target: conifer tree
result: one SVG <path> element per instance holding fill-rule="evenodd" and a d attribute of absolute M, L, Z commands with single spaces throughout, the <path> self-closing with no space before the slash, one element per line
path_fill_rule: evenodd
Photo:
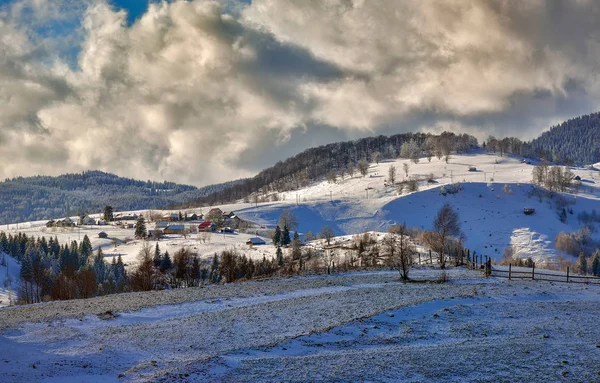
<path fill-rule="evenodd" d="M 213 283 L 217 283 L 220 281 L 219 268 L 219 261 L 218 256 L 215 252 L 212 262 L 211 267 L 210 278 L 210 282 Z"/>
<path fill-rule="evenodd" d="M 279 266 L 283 265 L 283 253 L 281 247 L 277 247 L 277 251 L 276 253 L 277 259 L 277 263 Z"/>
<path fill-rule="evenodd" d="M 161 253 L 158 242 L 156 243 L 154 255 L 153 259 L 154 265 L 154 266 L 158 268 L 161 264 Z"/>
<path fill-rule="evenodd" d="M 600 251 L 597 250 L 594 255 L 592 262 L 591 269 L 592 274 L 595 276 L 599 277 L 600 275 Z"/>
<path fill-rule="evenodd" d="M 147 233 L 144 216 L 140 215 L 135 225 L 135 238 L 138 239 L 144 239 L 147 237 Z"/>
<path fill-rule="evenodd" d="M 275 232 L 273 238 L 273 242 L 275 246 L 280 246 L 281 242 L 281 230 L 279 225 L 277 225 L 275 229 Z"/>
<path fill-rule="evenodd" d="M 288 246 L 291 242 L 289 228 L 286 226 L 285 225 L 281 235 L 281 244 L 284 246 Z"/>
<path fill-rule="evenodd" d="M 165 251 L 165 253 L 161 260 L 160 267 L 160 271 L 164 273 L 171 269 L 172 267 L 172 262 L 169 254 L 168 251 Z"/>

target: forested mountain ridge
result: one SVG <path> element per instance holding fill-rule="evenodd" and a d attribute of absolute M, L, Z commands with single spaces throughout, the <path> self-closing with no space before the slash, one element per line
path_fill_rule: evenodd
<path fill-rule="evenodd" d="M 582 165 L 600 162 L 600 113 L 593 113 L 574 118 L 552 127 L 531 142 L 532 148 L 543 157 L 548 160 L 557 163 L 573 164 Z"/>
<path fill-rule="evenodd" d="M 109 205 L 116 210 L 134 210 L 166 207 L 211 194 L 235 184 L 237 181 L 197 188 L 193 186 L 166 182 L 139 181 L 99 171 L 86 171 L 81 173 L 67 174 L 54 177 L 50 176 L 19 177 L 7 179 L 0 183 L 0 222 L 4 223 L 40 220 L 87 213 L 101 212 L 104 206 Z"/>
<path fill-rule="evenodd" d="M 465 134 L 458 135 L 450 132 L 444 132 L 439 135 L 420 133 L 406 133 L 389 136 L 368 137 L 353 141 L 339 142 L 311 148 L 285 160 L 277 162 L 274 166 L 265 169 L 252 178 L 242 180 L 234 185 L 211 194 L 185 203 L 183 207 L 231 202 L 242 199 L 259 198 L 268 198 L 269 193 L 273 193 L 302 188 L 334 171 L 336 177 L 359 170 L 361 161 L 374 162 L 386 159 L 401 157 L 413 158 L 418 161 L 419 157 L 437 157 L 448 156 L 452 153 L 459 153 L 477 147 L 478 143 L 475 137 Z"/>

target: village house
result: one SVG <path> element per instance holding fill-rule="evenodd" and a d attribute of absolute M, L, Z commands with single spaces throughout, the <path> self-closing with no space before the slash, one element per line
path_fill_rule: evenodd
<path fill-rule="evenodd" d="M 90 215 L 83 215 L 85 216 L 81 216 L 79 220 L 79 225 L 96 225 L 96 220 L 90 217 L 88 216 Z"/>
<path fill-rule="evenodd" d="M 216 223 L 215 223 L 211 221 L 205 221 L 198 225 L 198 231 L 201 232 L 212 232 L 216 231 L 217 227 Z"/>
<path fill-rule="evenodd" d="M 185 233 L 185 226 L 180 224 L 173 224 L 168 226 L 163 230 L 164 234 L 177 234 L 181 235 Z"/>
<path fill-rule="evenodd" d="M 219 208 L 212 208 L 207 214 L 207 218 L 212 219 L 218 219 L 222 218 L 223 214 L 222 210 Z"/>

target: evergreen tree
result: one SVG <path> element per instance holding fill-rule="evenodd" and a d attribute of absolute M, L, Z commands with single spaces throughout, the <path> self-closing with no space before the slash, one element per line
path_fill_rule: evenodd
<path fill-rule="evenodd" d="M 80 265 L 80 267 L 86 266 L 88 262 L 88 260 L 93 254 L 93 250 L 91 242 L 89 238 L 86 233 L 79 247 Z"/>
<path fill-rule="evenodd" d="M 212 262 L 211 266 L 210 279 L 211 283 L 217 283 L 220 281 L 219 268 L 219 261 L 218 256 L 215 252 Z"/>
<path fill-rule="evenodd" d="M 286 226 L 284 226 L 284 228 L 281 234 L 281 244 L 284 246 L 288 246 L 291 242 L 289 228 Z"/>
<path fill-rule="evenodd" d="M 144 239 L 147 237 L 147 233 L 144 216 L 140 215 L 137 220 L 135 226 L 135 238 L 138 239 Z"/>
<path fill-rule="evenodd" d="M 160 267 L 160 271 L 164 273 L 172 268 L 173 265 L 169 254 L 168 251 L 165 251 L 164 255 L 161 260 Z"/>
<path fill-rule="evenodd" d="M 104 207 L 103 217 L 104 221 L 108 222 L 112 222 L 114 217 L 113 216 L 113 207 L 108 205 Z"/>
<path fill-rule="evenodd" d="M 99 247 L 97 253 L 94 259 L 93 270 L 95 273 L 98 284 L 103 284 L 108 276 L 108 274 L 101 247 L 100 249 Z"/>
<path fill-rule="evenodd" d="M 284 265 L 283 264 L 283 253 L 281 247 L 277 247 L 276 258 L 277 256 L 277 264 L 280 266 Z"/>
<path fill-rule="evenodd" d="M 275 246 L 280 246 L 281 242 L 281 230 L 278 224 L 275 229 L 275 232 L 273 238 L 273 242 Z"/>
<path fill-rule="evenodd" d="M 9 251 L 9 242 L 5 232 L 1 232 L 0 235 L 0 251 L 2 251 L 8 253 Z"/>
<path fill-rule="evenodd" d="M 595 276 L 600 277 L 600 251 L 597 250 L 594 255 L 592 262 L 591 269 L 592 274 Z"/>

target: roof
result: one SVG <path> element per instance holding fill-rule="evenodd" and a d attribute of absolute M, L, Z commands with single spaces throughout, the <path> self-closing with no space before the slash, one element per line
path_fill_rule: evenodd
<path fill-rule="evenodd" d="M 185 228 L 185 226 L 183 225 L 179 225 L 179 224 L 177 225 L 170 225 L 166 227 L 166 230 L 184 230 Z"/>
<path fill-rule="evenodd" d="M 207 221 L 200 223 L 198 226 L 199 229 L 207 228 L 211 226 L 212 226 L 213 222 L 211 221 Z"/>
<path fill-rule="evenodd" d="M 169 226 L 169 223 L 165 221 L 157 221 L 155 224 L 156 227 L 161 227 L 163 228 Z"/>
<path fill-rule="evenodd" d="M 263 238 L 255 237 L 251 237 L 253 238 L 248 239 L 247 243 L 249 242 L 253 244 L 266 244 L 265 240 L 261 239 Z"/>

